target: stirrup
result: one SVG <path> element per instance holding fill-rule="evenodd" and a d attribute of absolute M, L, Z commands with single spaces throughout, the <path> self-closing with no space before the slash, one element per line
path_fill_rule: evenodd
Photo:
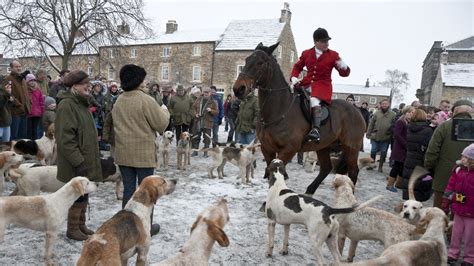
<path fill-rule="evenodd" d="M 314 128 L 308 133 L 307 138 L 309 142 L 314 142 L 319 143 L 320 139 L 320 134 L 318 130 L 319 129 Z"/>

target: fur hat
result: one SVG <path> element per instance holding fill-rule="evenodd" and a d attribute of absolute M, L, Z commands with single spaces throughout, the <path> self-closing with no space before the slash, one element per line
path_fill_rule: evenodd
<path fill-rule="evenodd" d="M 468 158 L 469 159 L 474 160 L 474 143 L 472 144 L 471 144 L 463 150 L 462 155 Z"/>
<path fill-rule="evenodd" d="M 47 107 L 52 104 L 56 104 L 56 100 L 52 97 L 48 96 L 46 96 L 44 104 L 46 108 Z"/>
<path fill-rule="evenodd" d="M 327 30 L 323 28 L 319 28 L 315 30 L 313 34 L 313 40 L 316 41 L 324 41 L 331 40 L 331 37 L 329 37 Z"/>
<path fill-rule="evenodd" d="M 124 91 L 130 91 L 135 89 L 139 87 L 140 85 L 144 80 L 147 74 L 147 73 L 144 68 L 141 67 L 133 64 L 127 64 L 129 65 L 124 65 L 121 69 L 119 75 L 120 76 L 121 86 Z"/>
<path fill-rule="evenodd" d="M 348 99 L 352 99 L 352 101 L 355 101 L 355 98 L 353 94 L 349 94 L 346 98 L 346 102 Z"/>
<path fill-rule="evenodd" d="M 27 74 L 25 78 L 26 82 L 32 81 L 36 81 L 36 78 L 34 74 Z"/>
<path fill-rule="evenodd" d="M 89 82 L 89 77 L 84 71 L 78 70 L 74 70 L 70 72 L 64 77 L 64 85 L 68 87 L 72 87 L 74 84 L 85 83 Z"/>
<path fill-rule="evenodd" d="M 454 112 L 454 109 L 457 107 L 464 105 L 471 107 L 473 107 L 473 105 L 471 101 L 469 100 L 465 100 L 465 99 L 463 100 L 459 100 L 454 103 L 452 107 L 452 112 Z"/>

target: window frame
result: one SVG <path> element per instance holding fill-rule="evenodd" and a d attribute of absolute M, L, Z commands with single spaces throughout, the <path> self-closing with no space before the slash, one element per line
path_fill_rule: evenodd
<path fill-rule="evenodd" d="M 170 65 L 168 64 L 162 64 L 161 67 L 160 73 L 160 77 L 161 81 L 169 81 L 170 79 Z M 165 70 L 166 68 L 167 72 L 165 73 L 164 69 Z"/>
<path fill-rule="evenodd" d="M 202 80 L 202 69 L 200 65 L 193 65 L 192 68 L 192 81 L 195 82 L 201 82 Z M 195 74 L 196 76 L 195 70 L 198 69 L 199 69 L 199 79 L 196 79 L 196 78 Z"/>
<path fill-rule="evenodd" d="M 162 55 L 160 56 L 165 57 L 170 57 L 171 55 L 171 47 L 167 46 L 168 47 L 163 47 L 162 50 Z"/>
<path fill-rule="evenodd" d="M 193 45 L 193 51 L 192 55 L 195 56 L 200 57 L 201 55 L 201 46 L 199 45 Z"/>
<path fill-rule="evenodd" d="M 245 65 L 243 65 L 237 64 L 236 67 L 236 78 L 234 79 L 237 79 L 239 75 L 242 71 Z M 241 71 L 240 69 L 241 67 Z"/>
<path fill-rule="evenodd" d="M 130 51 L 130 58 L 136 58 L 137 56 L 137 49 L 135 48 L 131 48 Z"/>
<path fill-rule="evenodd" d="M 371 104 L 376 104 L 377 102 L 377 97 L 371 96 L 370 95 L 369 102 Z"/>

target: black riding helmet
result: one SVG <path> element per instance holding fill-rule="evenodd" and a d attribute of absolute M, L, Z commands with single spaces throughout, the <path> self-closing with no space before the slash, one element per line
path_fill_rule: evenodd
<path fill-rule="evenodd" d="M 323 28 L 319 28 L 315 30 L 313 34 L 313 40 L 316 41 L 324 41 L 331 40 L 331 37 L 329 37 L 327 30 Z"/>

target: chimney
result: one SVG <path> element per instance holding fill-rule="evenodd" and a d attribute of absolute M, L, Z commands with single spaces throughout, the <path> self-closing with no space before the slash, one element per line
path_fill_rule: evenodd
<path fill-rule="evenodd" d="M 168 20 L 168 22 L 166 24 L 166 34 L 171 34 L 177 31 L 178 29 L 178 25 L 175 20 Z"/>
<path fill-rule="evenodd" d="M 366 88 L 370 87 L 369 78 L 367 78 L 365 85 Z"/>
<path fill-rule="evenodd" d="M 440 54 L 440 63 L 445 65 L 448 64 L 448 52 L 444 51 Z"/>
<path fill-rule="evenodd" d="M 284 7 L 281 11 L 281 16 L 279 20 L 280 23 L 285 23 L 290 24 L 291 20 L 291 12 L 289 8 L 289 3 L 285 2 L 284 3 Z"/>

